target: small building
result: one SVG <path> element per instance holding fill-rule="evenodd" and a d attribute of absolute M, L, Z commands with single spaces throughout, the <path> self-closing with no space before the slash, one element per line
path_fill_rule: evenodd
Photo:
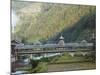
<path fill-rule="evenodd" d="M 14 55 L 15 51 L 15 49 L 13 49 L 17 46 L 21 46 L 24 45 L 24 44 L 17 40 L 11 40 L 11 54 Z"/>

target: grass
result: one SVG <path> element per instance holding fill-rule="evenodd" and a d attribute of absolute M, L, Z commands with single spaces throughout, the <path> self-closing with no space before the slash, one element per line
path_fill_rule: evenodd
<path fill-rule="evenodd" d="M 40 62 L 37 67 L 30 70 L 29 72 L 32 73 L 40 73 L 47 72 L 47 63 L 43 62 Z"/>
<path fill-rule="evenodd" d="M 40 62 L 36 68 L 35 69 L 31 69 L 31 67 L 29 66 L 24 67 L 21 69 L 19 70 L 26 71 L 28 72 L 26 73 L 38 73 L 51 72 L 58 72 L 61 71 L 59 72 L 64 71 L 70 71 L 83 70 L 87 70 L 96 69 L 96 64 L 92 62 L 80 62 L 66 63 L 52 64 L 48 64 L 44 62 Z"/>
<path fill-rule="evenodd" d="M 80 70 L 84 70 L 95 69 L 96 67 L 95 63 L 89 62 L 82 62 L 80 63 L 73 63 L 59 64 L 49 64 L 48 67 L 48 72 L 52 72 L 61 71 L 69 71 Z"/>
<path fill-rule="evenodd" d="M 51 64 L 56 63 L 70 63 L 74 62 L 72 63 L 77 62 L 88 62 L 86 61 L 92 62 L 94 60 L 89 57 L 80 55 L 76 55 L 73 57 L 67 53 L 65 53 L 61 56 L 57 56 L 52 59 L 50 63 L 50 64 L 53 63 Z"/>

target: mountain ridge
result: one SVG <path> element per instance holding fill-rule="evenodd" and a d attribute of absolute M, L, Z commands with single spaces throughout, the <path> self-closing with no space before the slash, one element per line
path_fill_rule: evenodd
<path fill-rule="evenodd" d="M 87 38 L 79 39 L 82 37 L 86 36 L 86 30 L 89 31 L 89 34 L 95 33 L 95 16 L 94 14 L 96 14 L 95 12 L 96 8 L 95 6 L 79 5 L 62 4 L 45 3 L 41 3 L 41 11 L 36 15 L 35 13 L 35 15 L 30 12 L 31 11 L 32 11 L 31 9 L 34 9 L 34 7 L 30 8 L 30 10 L 29 12 L 27 11 L 27 5 L 23 10 L 19 9 L 21 10 L 21 14 L 20 12 L 19 15 L 22 14 L 23 14 L 23 15 L 21 19 L 17 25 L 15 30 L 18 31 L 14 34 L 19 37 L 20 37 L 24 40 L 26 41 L 24 42 L 31 42 L 36 40 L 43 41 L 47 41 L 51 40 L 49 41 L 57 40 L 61 33 L 62 33 L 65 38 L 65 41 L 68 42 L 73 41 L 77 41 L 85 39 L 87 40 L 90 38 L 86 39 Z M 77 25 L 75 29 L 70 32 L 66 31 L 67 30 L 68 30 L 74 27 L 76 23 L 77 24 L 82 27 L 79 27 L 77 28 Z M 87 20 L 89 19 L 91 20 L 92 17 L 91 16 L 94 15 L 93 19 L 93 24 L 91 23 L 92 21 L 90 21 L 88 22 L 90 23 L 89 25 Z M 79 30 L 78 28 L 80 28 L 82 29 L 83 35 L 76 30 Z M 89 28 L 90 24 L 92 25 L 94 26 L 94 28 Z M 26 11 L 29 13 L 27 14 L 24 14 L 24 10 Z M 84 26 L 87 26 L 87 29 L 84 29 Z M 34 3 L 31 3 L 30 6 L 31 7 Z M 84 18 L 82 21 L 81 19 L 83 18 L 84 16 Z M 63 31 L 65 28 L 65 32 L 63 32 Z M 90 18 L 87 17 L 89 17 L 90 15 Z M 74 33 L 73 35 L 71 34 Z M 67 39 L 70 38 L 72 39 Z M 37 6 L 39 6 L 38 4 Z M 18 11 L 16 12 L 18 13 Z M 29 5 L 28 6 L 29 8 Z M 81 20 L 81 23 L 80 21 Z M 84 22 L 86 23 L 83 23 Z M 80 25 L 81 24 L 83 25 Z M 80 35 L 77 35 L 78 34 Z M 74 36 L 76 37 L 73 37 Z"/>

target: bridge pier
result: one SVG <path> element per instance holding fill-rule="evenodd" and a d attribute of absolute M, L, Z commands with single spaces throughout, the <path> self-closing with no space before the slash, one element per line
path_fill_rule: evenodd
<path fill-rule="evenodd" d="M 17 54 L 18 50 L 16 48 L 15 53 L 15 61 L 19 60 L 18 59 L 18 52 Z"/>
<path fill-rule="evenodd" d="M 18 59 L 17 53 L 15 56 L 15 61 L 19 60 Z"/>
<path fill-rule="evenodd" d="M 46 52 L 44 55 L 43 53 L 43 57 L 46 57 L 47 56 Z"/>
<path fill-rule="evenodd" d="M 87 53 L 88 52 L 81 52 L 81 53 L 84 57 Z"/>
<path fill-rule="evenodd" d="M 69 52 L 69 53 L 73 58 L 75 54 L 74 52 Z"/>
<path fill-rule="evenodd" d="M 32 59 L 33 58 L 33 54 L 30 54 L 30 59 Z"/>

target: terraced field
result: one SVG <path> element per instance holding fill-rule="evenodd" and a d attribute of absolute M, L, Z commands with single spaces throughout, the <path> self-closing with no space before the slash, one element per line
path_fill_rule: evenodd
<path fill-rule="evenodd" d="M 81 63 L 75 63 L 61 64 L 52 64 L 48 65 L 48 72 L 52 72 L 63 71 L 72 71 L 79 70 L 83 70 L 96 69 L 96 67 L 95 63 L 89 62 L 83 62 Z"/>

